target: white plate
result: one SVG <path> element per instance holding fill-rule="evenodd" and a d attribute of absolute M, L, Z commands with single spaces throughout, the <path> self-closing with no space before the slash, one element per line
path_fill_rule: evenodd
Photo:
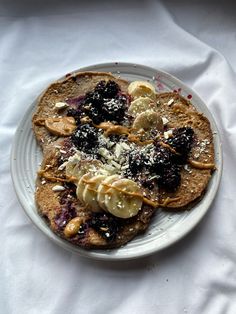
<path fill-rule="evenodd" d="M 64 248 L 84 256 L 97 259 L 108 260 L 120 260 L 131 259 L 147 255 L 161 250 L 171 245 L 183 237 L 199 223 L 208 210 L 217 192 L 221 176 L 222 168 L 222 154 L 219 133 L 216 125 L 212 116 L 204 103 L 197 94 L 173 76 L 162 71 L 153 69 L 145 66 L 126 63 L 119 63 L 114 63 L 99 64 L 80 69 L 80 71 L 90 71 L 111 72 L 128 80 L 149 80 L 155 83 L 159 92 L 172 91 L 180 88 L 182 96 L 192 95 L 191 101 L 199 111 L 204 113 L 210 121 L 214 136 L 215 156 L 215 161 L 217 169 L 214 173 L 208 186 L 205 196 L 191 211 L 187 211 L 176 213 L 170 213 L 162 211 L 157 211 L 146 233 L 137 237 L 122 248 L 111 250 L 98 250 L 88 251 L 74 245 L 62 239 L 52 232 L 46 223 L 37 213 L 34 197 L 36 173 L 39 167 L 42 156 L 40 148 L 37 144 L 31 126 L 31 118 L 37 103 L 37 99 L 28 109 L 16 132 L 12 149 L 11 164 L 11 169 L 12 177 L 16 192 L 21 203 L 26 213 L 38 228 L 52 240 Z"/>

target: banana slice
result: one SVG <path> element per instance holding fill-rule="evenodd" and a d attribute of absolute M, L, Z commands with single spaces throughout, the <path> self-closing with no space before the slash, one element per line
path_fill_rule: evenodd
<path fill-rule="evenodd" d="M 98 160 L 81 160 L 79 161 L 75 159 L 76 160 L 68 161 L 68 162 L 66 166 L 66 175 L 68 176 L 72 176 L 78 178 L 78 182 L 82 176 L 87 173 L 92 173 L 94 174 L 100 170 L 103 166 L 102 162 L 101 162 Z"/>
<path fill-rule="evenodd" d="M 112 183 L 110 188 L 105 196 L 105 205 L 108 211 L 113 215 L 120 218 L 129 218 L 137 215 L 142 206 L 142 191 L 135 182 L 129 179 L 121 179 Z"/>
<path fill-rule="evenodd" d="M 102 181 L 98 188 L 97 193 L 97 200 L 99 205 L 103 210 L 107 212 L 107 209 L 105 203 L 105 198 L 107 190 L 109 190 L 110 187 L 105 185 L 110 185 L 117 180 L 121 178 L 117 175 L 110 175 L 112 176 L 108 176 L 104 181 Z"/>
<path fill-rule="evenodd" d="M 135 117 L 139 114 L 147 110 L 151 110 L 155 111 L 157 108 L 156 104 L 154 103 L 153 99 L 152 99 L 148 97 L 140 97 L 131 102 L 131 103 L 129 107 L 128 112 L 131 116 Z"/>
<path fill-rule="evenodd" d="M 93 177 L 90 178 L 92 179 L 87 180 L 87 183 L 83 192 L 83 199 L 84 203 L 88 205 L 91 210 L 95 212 L 101 212 L 102 210 L 97 200 L 97 190 L 101 182 L 103 181 L 108 177 L 105 175 L 97 175 Z"/>
<path fill-rule="evenodd" d="M 130 84 L 128 87 L 128 93 L 135 99 L 139 97 L 148 97 L 152 99 L 154 99 L 156 98 L 156 94 L 155 89 L 153 85 L 145 81 L 135 81 L 131 83 Z"/>
<path fill-rule="evenodd" d="M 146 131 L 153 129 L 156 129 L 160 131 L 163 130 L 163 122 L 161 118 L 158 113 L 152 110 L 146 110 L 146 111 L 139 114 L 135 119 L 133 123 L 133 128 L 137 130 L 143 129 Z"/>
<path fill-rule="evenodd" d="M 87 184 L 87 181 L 92 178 L 92 174 L 91 173 L 87 173 L 83 175 L 81 175 L 83 176 L 79 179 L 76 190 L 76 195 L 79 200 L 84 204 L 85 204 L 83 196 L 84 191 Z"/>

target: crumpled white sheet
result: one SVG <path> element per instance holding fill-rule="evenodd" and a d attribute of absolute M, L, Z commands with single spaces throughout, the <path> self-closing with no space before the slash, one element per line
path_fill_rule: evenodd
<path fill-rule="evenodd" d="M 200 314 L 236 314 L 236 207 L 235 203 L 236 171 L 235 163 L 236 149 L 236 56 L 234 5 L 226 1 L 128 1 L 34 1 L 4 1 L 0 2 L 0 147 L 1 154 L 0 171 L 0 240 L 0 312 L 4 314 L 15 314 L 106 313 L 119 314 L 123 313 Z M 101 262 L 85 259 L 69 253 L 51 242 L 34 226 L 24 213 L 16 197 L 11 180 L 9 166 L 11 144 L 16 128 L 26 109 L 48 83 L 68 72 L 86 65 L 112 61 L 122 61 L 143 64 L 162 69 L 176 76 L 199 93 L 211 111 L 221 132 L 224 152 L 224 170 L 219 192 L 208 214 L 196 229 L 178 243 L 160 253 L 138 260 L 123 262 Z"/>

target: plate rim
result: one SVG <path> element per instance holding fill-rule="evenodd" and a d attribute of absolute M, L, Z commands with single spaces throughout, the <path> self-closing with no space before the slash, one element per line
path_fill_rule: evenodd
<path fill-rule="evenodd" d="M 71 76 L 73 73 L 89 71 L 106 72 L 97 70 L 96 68 L 107 67 L 114 67 L 114 69 L 121 67 L 134 67 L 138 69 L 142 69 L 146 71 L 159 73 L 166 76 L 167 78 L 177 86 L 179 86 L 183 89 L 190 91 L 193 96 L 194 96 L 195 102 L 199 102 L 204 109 L 204 114 L 210 122 L 212 131 L 213 133 L 213 129 L 217 131 L 218 155 L 217 157 L 219 166 L 215 180 L 216 180 L 214 192 L 204 209 L 195 219 L 193 223 L 188 225 L 181 234 L 178 234 L 175 239 L 156 249 L 152 247 L 138 254 L 134 253 L 122 256 L 105 254 L 107 252 L 115 252 L 123 248 L 103 250 L 87 250 L 74 245 L 61 238 L 52 231 L 48 225 L 44 227 L 35 220 L 34 214 L 32 214 L 30 210 L 27 210 L 19 187 L 13 174 L 16 166 L 15 154 L 17 147 L 17 141 L 21 134 L 22 125 L 27 116 L 30 116 L 35 107 L 39 98 L 46 90 L 51 83 L 64 79 L 67 75 L 64 75 L 48 84 L 36 98 L 28 107 L 16 129 L 12 143 L 10 159 L 10 168 L 13 185 L 18 199 L 24 211 L 36 227 L 51 240 L 68 251 L 75 253 L 81 256 L 97 260 L 110 261 L 115 261 L 128 260 L 140 258 L 159 252 L 171 246 L 183 238 L 198 225 L 209 210 L 217 194 L 222 176 L 223 165 L 222 142 L 220 133 L 214 118 L 212 114 L 205 103 L 195 91 L 177 78 L 171 74 L 160 69 L 156 69 L 142 64 L 126 62 L 121 62 L 117 62 L 99 63 L 83 67 L 70 72 Z M 37 217 L 42 219 L 38 214 Z M 45 232 L 47 228 L 49 232 Z"/>

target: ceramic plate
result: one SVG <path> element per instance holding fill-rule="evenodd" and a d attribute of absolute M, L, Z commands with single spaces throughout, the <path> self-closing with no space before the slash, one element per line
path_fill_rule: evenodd
<path fill-rule="evenodd" d="M 38 214 L 34 199 L 36 173 L 42 158 L 41 149 L 37 144 L 31 126 L 31 118 L 37 104 L 37 100 L 29 107 L 16 132 L 12 150 L 11 163 L 11 169 L 13 181 L 17 195 L 26 213 L 37 227 L 52 240 L 64 248 L 84 256 L 97 259 L 108 260 L 121 260 L 137 258 L 143 256 L 159 251 L 173 244 L 184 236 L 196 226 L 207 212 L 217 192 L 220 180 L 222 168 L 222 156 L 220 139 L 217 127 L 213 118 L 206 106 L 197 94 L 183 83 L 168 73 L 145 66 L 126 63 L 116 63 L 99 64 L 80 69 L 79 71 L 90 71 L 111 72 L 115 75 L 131 81 L 136 80 L 148 80 L 154 84 L 158 92 L 172 91 L 175 90 L 185 97 L 190 98 L 195 107 L 209 119 L 214 136 L 215 156 L 215 161 L 217 169 L 214 173 L 208 186 L 206 193 L 201 201 L 189 211 L 170 213 L 157 210 L 157 211 L 146 233 L 137 237 L 126 245 L 118 249 L 110 250 L 96 250 L 88 251 L 74 245 L 62 239 L 52 232 L 46 223 Z"/>

